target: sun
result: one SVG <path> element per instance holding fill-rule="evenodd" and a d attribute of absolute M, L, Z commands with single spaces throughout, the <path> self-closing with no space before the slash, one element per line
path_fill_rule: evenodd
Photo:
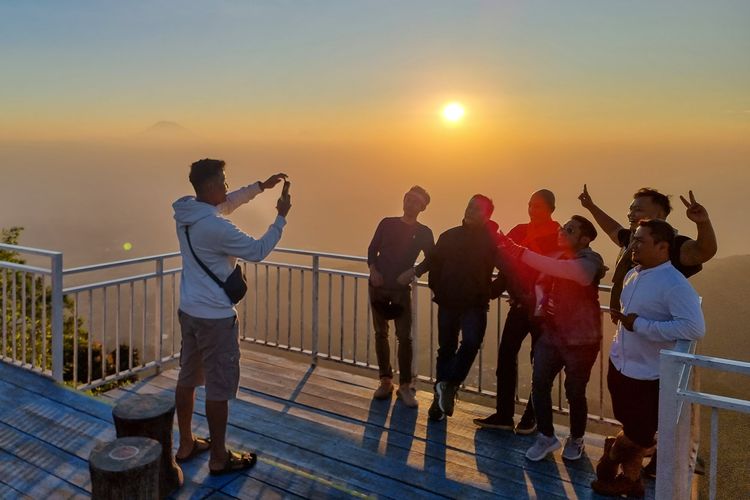
<path fill-rule="evenodd" d="M 461 103 L 457 102 L 450 102 L 443 107 L 442 111 L 442 115 L 444 120 L 450 123 L 456 123 L 460 122 L 463 118 L 465 114 L 465 108 Z"/>

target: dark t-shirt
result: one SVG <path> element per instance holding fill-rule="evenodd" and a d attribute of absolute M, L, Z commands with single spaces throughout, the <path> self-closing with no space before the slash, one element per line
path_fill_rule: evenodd
<path fill-rule="evenodd" d="M 384 281 L 383 288 L 390 289 L 403 289 L 407 286 L 399 285 L 396 280 L 399 275 L 413 266 L 420 252 L 427 255 L 434 245 L 434 239 L 432 231 L 426 226 L 418 222 L 414 224 L 408 224 L 402 221 L 400 217 L 389 217 L 383 219 L 378 226 L 368 249 L 368 265 L 373 265 L 382 274 Z"/>
<path fill-rule="evenodd" d="M 613 277 L 613 286 L 610 298 L 610 308 L 614 310 L 620 310 L 620 298 L 623 286 L 623 283 L 626 273 L 636 265 L 632 261 L 632 253 L 628 250 L 633 234 L 630 230 L 622 228 L 617 235 L 621 250 L 618 257 Z M 692 276 L 702 270 L 702 265 L 686 266 L 680 262 L 680 256 L 681 246 L 686 242 L 692 239 L 682 235 L 676 235 L 675 239 L 675 243 L 670 249 L 670 260 L 673 266 L 687 278 Z"/>

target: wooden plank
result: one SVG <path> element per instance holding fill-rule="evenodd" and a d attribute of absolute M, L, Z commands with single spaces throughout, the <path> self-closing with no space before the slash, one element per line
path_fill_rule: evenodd
<path fill-rule="evenodd" d="M 79 499 L 90 498 L 88 492 L 79 488 L 59 477 L 52 475 L 47 471 L 31 464 L 3 450 L 0 450 L 0 476 L 5 484 L 11 488 L 33 498 L 72 498 Z"/>
<path fill-rule="evenodd" d="M 28 500 L 33 500 L 31 497 L 17 490 L 6 484 L 0 479 L 0 498 L 5 499 Z"/>
<path fill-rule="evenodd" d="M 371 491 L 375 492 L 398 491 L 402 493 L 400 498 L 433 498 L 437 497 L 422 490 L 389 477 L 373 474 L 369 471 L 328 456 L 316 450 L 309 450 L 265 434 L 257 430 L 234 426 L 231 421 L 228 433 L 228 445 L 244 449 L 254 449 L 258 451 L 260 461 L 268 459 L 294 467 L 303 467 L 308 470 L 315 470 L 320 475 L 357 491 L 366 492 Z M 201 474 L 207 475 L 207 457 L 202 457 L 189 464 L 198 469 L 184 469 L 186 476 L 196 474 L 196 481 L 201 483 Z M 196 412 L 193 419 L 195 432 L 202 433 L 208 432 L 204 414 Z M 247 420 L 252 424 L 252 418 L 235 411 L 236 405 L 230 409 L 230 417 L 242 420 Z M 300 433 L 293 429 L 287 429 L 276 421 L 274 434 L 290 432 Z M 203 406 L 200 398 L 196 408 Z M 273 485 L 283 489 L 284 484 Z M 248 475 L 256 476 L 252 469 Z"/>
<path fill-rule="evenodd" d="M 267 383 L 270 374 L 256 374 L 256 376 L 242 375 L 241 386 L 283 399 L 287 398 L 289 394 L 295 393 L 295 403 L 311 408 L 321 409 L 340 416 L 345 416 L 361 424 L 368 424 L 374 421 L 379 421 L 383 430 L 389 437 L 389 445 L 399 446 L 400 442 L 408 455 L 411 441 L 416 437 L 429 438 L 428 429 L 438 430 L 431 436 L 453 448 L 470 452 L 473 448 L 476 435 L 490 441 L 496 433 L 483 431 L 477 435 L 477 427 L 469 421 L 465 422 L 468 426 L 462 429 L 465 439 L 457 443 L 445 443 L 446 438 L 454 442 L 457 435 L 454 423 L 461 418 L 462 412 L 457 412 L 451 420 L 451 433 L 446 432 L 447 424 L 422 424 L 427 421 L 426 410 L 421 409 L 419 423 L 415 422 L 414 410 L 405 408 L 399 403 L 394 403 L 389 429 L 385 425 L 390 405 L 386 402 L 368 400 L 369 409 L 354 406 L 316 394 L 309 394 L 321 391 L 307 380 L 303 389 L 282 386 Z M 565 470 L 571 482 L 588 486 L 595 477 L 592 472 L 592 464 L 585 459 L 571 463 L 563 461 L 561 457 L 555 455 L 555 461 L 559 467 L 553 468 L 529 462 L 525 458 L 525 451 L 535 441 L 533 436 L 520 437 L 510 433 L 498 433 L 496 443 L 502 445 L 490 455 L 480 455 L 485 459 L 495 459 L 507 465 L 551 475 L 553 479 L 559 477 L 559 470 Z M 473 458 L 456 455 L 456 464 L 470 467 Z M 518 476 L 517 481 L 525 481 L 524 477 Z M 464 420 L 469 420 L 471 416 L 463 416 Z"/>
<path fill-rule="evenodd" d="M 385 449 L 380 439 L 373 439 L 365 435 L 347 435 L 344 429 L 324 429 L 319 425 L 289 414 L 282 414 L 261 409 L 257 406 L 235 405 L 230 413 L 230 422 L 239 427 L 246 426 L 248 421 L 252 422 L 252 429 L 310 450 L 314 450 L 385 476 L 400 480 L 435 493 L 453 496 L 471 494 L 475 496 L 492 495 L 486 490 L 489 486 L 484 474 L 479 474 L 474 464 L 476 459 L 460 450 L 449 450 L 452 461 L 424 459 L 425 445 L 418 440 L 413 442 L 413 449 L 400 449 L 394 444 L 395 453 L 410 458 L 408 465 L 395 460 L 384 460 Z M 519 477 L 507 482 L 501 490 L 510 497 L 527 492 L 525 479 Z M 451 479 L 451 477 L 473 480 L 475 484 L 467 484 Z M 497 481 L 503 481 L 506 474 L 496 474 Z M 419 464 L 425 464 L 422 469 L 414 468 Z M 239 408 L 240 415 L 234 416 Z M 320 436 L 329 438 L 321 441 Z M 240 393 L 240 400 L 245 396 Z M 556 492 L 549 491 L 550 496 Z"/>
<path fill-rule="evenodd" d="M 22 460 L 61 478 L 82 489 L 90 491 L 91 487 L 88 465 L 87 461 L 51 445 L 29 434 L 20 431 L 0 421 L 0 449 L 11 451 L 13 455 Z"/>

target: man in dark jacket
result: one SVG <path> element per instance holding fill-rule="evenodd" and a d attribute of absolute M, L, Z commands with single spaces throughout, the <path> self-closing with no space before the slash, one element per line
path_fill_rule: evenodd
<path fill-rule="evenodd" d="M 453 414 L 456 392 L 470 370 L 484 337 L 487 320 L 487 313 L 490 299 L 500 293 L 493 293 L 492 278 L 498 251 L 495 237 L 498 225 L 489 219 L 495 207 L 491 199 L 477 193 L 471 198 L 466 209 L 462 225 L 448 230 L 441 235 L 426 261 L 429 272 L 429 285 L 434 294 L 433 300 L 438 304 L 438 318 L 439 346 L 437 354 L 435 396 L 429 411 L 430 420 L 440 420 Z M 462 336 L 459 348 L 459 331 Z"/>

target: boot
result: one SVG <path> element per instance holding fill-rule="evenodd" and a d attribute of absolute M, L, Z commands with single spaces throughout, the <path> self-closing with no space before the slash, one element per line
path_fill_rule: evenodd
<path fill-rule="evenodd" d="M 602 481 L 609 482 L 614 480 L 618 471 L 620 461 L 612 453 L 612 449 L 617 437 L 609 436 L 605 440 L 603 453 L 596 465 L 596 469 L 597 479 Z"/>
<path fill-rule="evenodd" d="M 608 455 L 610 460 L 616 463 L 621 463 L 623 472 L 612 479 L 600 476 L 591 484 L 593 490 L 597 493 L 610 496 L 618 496 L 625 495 L 641 499 L 644 495 L 644 486 L 640 474 L 643 458 L 650 449 L 639 446 L 621 432 L 613 443 Z M 599 474 L 599 466 L 597 466 L 597 474 Z"/>

